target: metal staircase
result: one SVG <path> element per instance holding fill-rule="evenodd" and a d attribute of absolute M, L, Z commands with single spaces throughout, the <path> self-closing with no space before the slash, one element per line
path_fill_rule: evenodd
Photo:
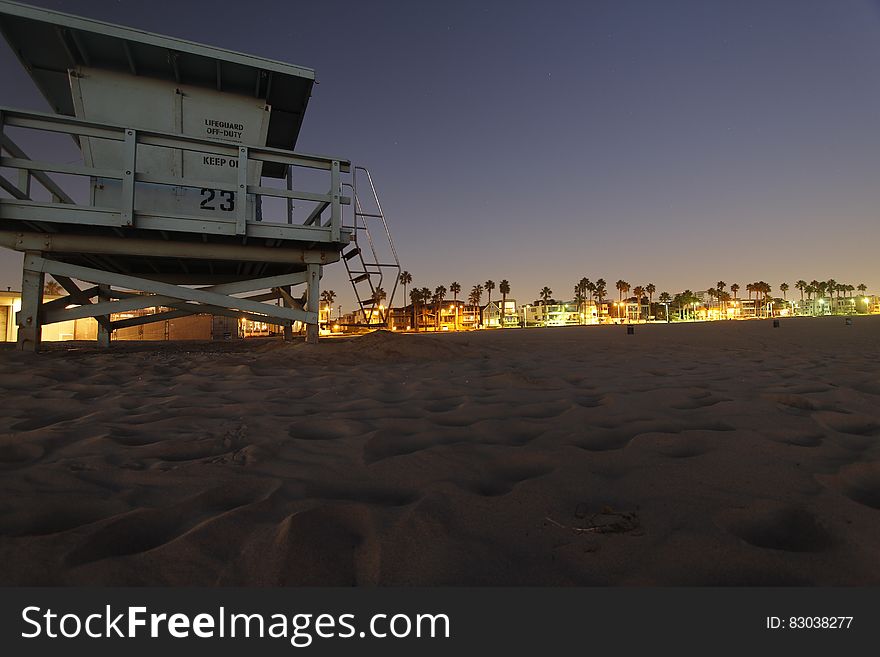
<path fill-rule="evenodd" d="M 350 249 L 342 253 L 342 259 L 353 287 L 359 311 L 355 326 L 374 328 L 387 326 L 393 301 L 401 273 L 401 266 L 371 174 L 365 167 L 352 167 L 351 182 L 344 182 L 342 186 L 351 188 L 353 224 L 347 227 L 353 229 L 354 240 Z M 359 179 L 365 186 L 365 200 L 360 199 L 358 188 Z"/>

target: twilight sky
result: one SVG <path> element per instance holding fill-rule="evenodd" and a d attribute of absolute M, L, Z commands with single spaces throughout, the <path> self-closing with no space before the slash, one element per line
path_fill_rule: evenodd
<path fill-rule="evenodd" d="M 318 79 L 297 150 L 345 156 L 372 169 L 403 264 L 419 287 L 460 282 L 465 291 L 478 282 L 508 278 L 515 298 L 530 303 L 547 284 L 558 298 L 569 298 L 578 278 L 624 279 L 635 285 L 654 282 L 659 292 L 706 288 L 723 278 L 728 284 L 766 280 L 778 295 L 779 282 L 831 278 L 880 292 L 880 3 L 863 0 L 619 0 L 504 2 L 187 1 L 39 0 L 33 4 L 316 68 Z M 0 104 L 47 111 L 46 105 L 4 42 L 0 44 Z M 341 265 L 329 267 L 325 279 L 347 309 L 353 297 Z M 0 252 L 0 285 L 20 288 L 17 253 Z"/>

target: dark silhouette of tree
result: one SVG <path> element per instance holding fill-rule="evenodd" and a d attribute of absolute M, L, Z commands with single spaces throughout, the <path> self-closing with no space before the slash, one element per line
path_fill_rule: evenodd
<path fill-rule="evenodd" d="M 480 309 L 483 286 L 478 284 L 473 286 L 469 296 L 469 301 L 473 307 L 476 313 L 476 316 L 478 327 L 481 323 L 481 314 Z"/>
<path fill-rule="evenodd" d="M 447 292 L 447 288 L 441 284 L 440 286 L 436 287 L 434 293 L 434 301 L 437 305 L 436 316 L 436 322 L 435 326 L 438 331 L 440 327 L 440 319 L 442 312 L 442 308 Z"/>
<path fill-rule="evenodd" d="M 542 302 L 542 310 L 543 322 L 546 327 L 547 321 L 547 313 L 546 308 L 547 302 L 551 299 L 553 292 L 548 286 L 544 286 L 540 292 L 539 295 Z"/>
<path fill-rule="evenodd" d="M 413 312 L 413 329 L 417 332 L 419 331 L 419 327 L 417 309 L 422 297 L 421 292 L 417 287 L 410 292 L 410 299 L 412 304 Z"/>
<path fill-rule="evenodd" d="M 604 278 L 598 278 L 595 284 L 595 295 L 598 300 L 598 312 L 601 313 L 601 310 L 605 296 L 607 293 L 607 284 Z M 601 320 L 601 315 L 599 317 Z"/>
<path fill-rule="evenodd" d="M 430 289 L 426 287 L 422 287 L 419 291 L 420 292 L 420 296 L 422 311 L 422 325 L 427 326 L 427 321 L 428 305 L 431 301 L 432 297 L 432 293 Z"/>
<path fill-rule="evenodd" d="M 586 297 L 580 284 L 574 285 L 574 299 L 578 312 L 578 320 L 580 324 L 584 324 L 584 317 L 585 313 L 584 308 Z"/>
<path fill-rule="evenodd" d="M 673 300 L 669 293 L 664 291 L 660 294 L 658 298 L 658 302 L 664 306 L 664 310 L 665 318 L 668 323 L 669 319 L 669 303 Z"/>
<path fill-rule="evenodd" d="M 641 286 L 637 286 L 633 288 L 633 292 L 637 306 L 638 314 L 638 319 L 641 320 L 642 316 L 642 299 L 645 293 L 645 288 Z"/>
<path fill-rule="evenodd" d="M 495 289 L 496 285 L 493 280 L 489 279 L 484 284 L 485 289 L 488 295 L 488 299 L 487 304 L 491 304 L 492 291 Z"/>
<path fill-rule="evenodd" d="M 399 276 L 398 282 L 404 286 L 404 298 L 408 298 L 408 287 L 412 282 L 412 278 L 411 274 L 407 271 L 403 271 Z"/>
<path fill-rule="evenodd" d="M 509 282 L 504 278 L 499 284 L 499 291 L 502 296 L 502 305 L 500 317 L 501 325 L 503 327 L 506 321 L 506 305 L 507 295 L 510 294 L 510 290 L 511 290 Z"/>
<path fill-rule="evenodd" d="M 450 284 L 449 291 L 453 294 L 454 300 L 455 311 L 454 322 L 454 330 L 458 331 L 458 314 L 459 308 L 457 302 L 457 297 L 461 290 L 461 286 L 456 280 Z"/>
<path fill-rule="evenodd" d="M 648 295 L 649 299 L 649 315 L 651 315 L 653 311 L 653 296 L 656 290 L 656 286 L 652 283 L 648 283 L 645 287 L 645 290 Z"/>
<path fill-rule="evenodd" d="M 330 321 L 332 314 L 332 308 L 336 297 L 336 293 L 332 290 L 323 290 L 320 296 L 322 301 L 328 306 L 328 321 Z"/>

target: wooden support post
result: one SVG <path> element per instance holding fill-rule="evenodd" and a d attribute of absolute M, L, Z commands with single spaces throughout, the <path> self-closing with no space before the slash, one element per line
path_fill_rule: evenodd
<path fill-rule="evenodd" d="M 135 130 L 128 129 L 125 131 L 124 152 L 124 175 L 122 181 L 122 195 L 121 214 L 124 224 L 128 226 L 135 226 L 135 188 L 136 166 L 137 142 L 137 134 Z"/>
<path fill-rule="evenodd" d="M 236 197 L 236 208 L 235 212 L 236 226 L 236 235 L 247 235 L 247 193 L 248 171 L 248 151 L 247 147 L 240 147 L 238 158 L 238 191 Z"/>
<path fill-rule="evenodd" d="M 283 341 L 292 341 L 293 335 L 292 324 L 289 323 L 284 325 L 283 330 Z M 282 297 L 283 305 L 286 307 L 292 307 L 286 297 Z M 288 296 L 291 294 L 292 286 L 285 286 L 285 290 L 288 294 Z"/>
<path fill-rule="evenodd" d="M 109 348 L 111 335 L 108 329 L 110 319 L 110 315 L 105 315 L 98 317 L 97 340 L 98 346 L 102 348 Z M 110 291 L 110 286 L 105 284 L 98 284 L 98 299 L 99 303 L 111 300 Z"/>
<path fill-rule="evenodd" d="M 17 316 L 18 335 L 17 340 L 17 349 L 21 351 L 37 352 L 40 348 L 41 336 L 41 327 L 40 316 L 45 280 L 45 273 L 27 268 L 28 256 L 39 256 L 39 252 L 27 252 L 24 261 L 22 281 L 22 304 Z"/>
<path fill-rule="evenodd" d="M 340 242 L 341 220 L 342 216 L 341 201 L 342 191 L 340 173 L 340 162 L 334 159 L 331 164 L 331 191 L 332 197 L 330 229 L 331 227 L 331 242 Z"/>
<path fill-rule="evenodd" d="M 308 264 L 307 267 L 307 304 L 306 311 L 310 313 L 316 313 L 315 323 L 308 323 L 306 327 L 306 343 L 311 344 L 317 344 L 319 335 L 319 319 L 320 283 L 321 265 Z"/>

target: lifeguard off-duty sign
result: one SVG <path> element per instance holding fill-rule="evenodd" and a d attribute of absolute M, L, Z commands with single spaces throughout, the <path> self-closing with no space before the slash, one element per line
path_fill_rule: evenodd
<path fill-rule="evenodd" d="M 69 72 L 76 117 L 100 123 L 119 123 L 123 116 L 130 127 L 211 139 L 223 143 L 265 145 L 272 107 L 253 97 L 143 77 L 135 77 L 117 72 L 80 66 Z M 237 183 L 238 160 L 233 158 L 146 145 L 138 147 L 137 172 L 229 184 Z M 223 190 L 137 183 L 136 210 L 190 215 L 211 218 L 234 211 L 239 200 L 236 193 Z M 117 170 L 123 167 L 124 143 L 89 137 L 82 139 L 84 156 L 87 165 Z M 121 181 L 95 177 L 92 183 L 93 204 L 97 206 L 120 207 Z M 250 162 L 248 172 L 248 184 L 258 185 L 261 173 L 261 162 Z M 257 218 L 253 200 L 248 198 L 248 220 Z"/>

